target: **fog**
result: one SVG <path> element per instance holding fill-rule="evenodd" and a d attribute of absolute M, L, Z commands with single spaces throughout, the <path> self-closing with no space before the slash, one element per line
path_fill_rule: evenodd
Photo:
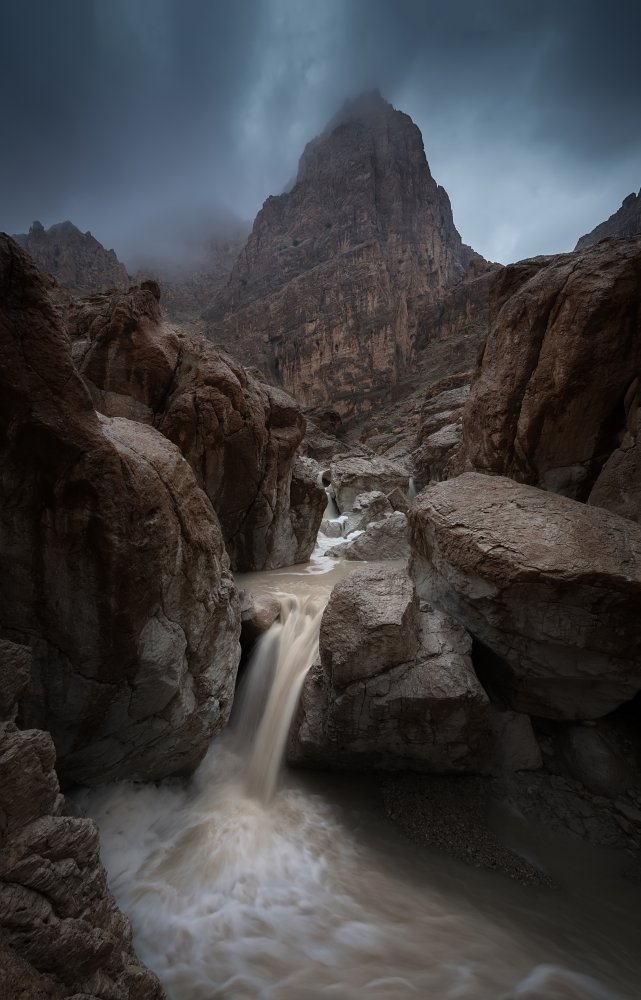
<path fill-rule="evenodd" d="M 319 132 L 345 99 L 373 86 L 420 125 L 432 174 L 447 189 L 462 238 L 488 258 L 502 261 L 572 248 L 578 237 L 617 209 L 625 195 L 641 186 L 641 5 L 623 0 L 541 0 L 536 4 L 514 0 L 432 2 L 425 0 L 135 0 L 0 0 L 0 102 L 4 137 L 0 168 L 0 229 L 24 232 L 36 217 L 46 225 L 68 218 L 94 235 L 131 265 L 150 253 L 188 253 L 190 227 L 229 229 L 229 219 L 251 220 L 267 195 L 281 192 L 294 175 L 303 144 Z"/>

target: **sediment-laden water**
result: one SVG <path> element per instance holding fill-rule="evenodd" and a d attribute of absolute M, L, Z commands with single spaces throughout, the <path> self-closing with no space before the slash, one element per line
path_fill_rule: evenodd
<path fill-rule="evenodd" d="M 320 617 L 334 577 L 350 570 L 338 565 L 327 578 L 322 558 L 306 570 L 271 574 L 260 581 L 282 595 L 283 618 L 262 641 L 235 708 L 233 727 L 217 741 L 191 781 L 142 786 L 126 784 L 92 792 L 82 800 L 100 826 L 103 856 L 114 895 L 133 923 L 137 953 L 158 973 L 171 1000 L 339 1000 L 427 998 L 434 1000 L 576 1000 L 633 996 L 641 964 L 629 942 L 627 901 L 603 900 L 573 895 L 574 889 L 535 889 L 511 884 L 500 876 L 471 870 L 445 857 L 416 852 L 389 828 L 380 836 L 384 818 L 360 804 L 359 778 L 353 779 L 354 794 L 350 804 L 349 778 L 340 779 L 342 806 L 333 803 L 331 781 L 321 796 L 309 790 L 309 778 L 289 774 L 278 788 L 278 765 L 304 674 L 316 655 Z"/>

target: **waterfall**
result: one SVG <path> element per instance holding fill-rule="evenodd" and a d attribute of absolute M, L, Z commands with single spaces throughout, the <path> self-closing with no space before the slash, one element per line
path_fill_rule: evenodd
<path fill-rule="evenodd" d="M 416 497 L 416 492 L 415 481 L 413 476 L 409 476 L 408 483 L 408 498 L 411 500 Z"/>
<path fill-rule="evenodd" d="M 326 602 L 318 597 L 297 598 L 289 595 L 281 600 L 280 620 L 274 623 L 257 644 L 240 697 L 240 712 L 238 720 L 238 743 L 241 754 L 246 757 L 245 786 L 248 794 L 267 802 L 272 798 L 291 722 L 305 677 L 318 654 L 320 621 Z"/>

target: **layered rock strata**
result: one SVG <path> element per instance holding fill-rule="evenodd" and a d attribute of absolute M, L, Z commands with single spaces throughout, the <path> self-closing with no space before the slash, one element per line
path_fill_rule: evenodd
<path fill-rule="evenodd" d="M 324 491 L 310 479 L 309 466 L 294 458 L 305 431 L 305 421 L 296 403 L 281 390 L 258 381 L 231 357 L 200 338 L 188 337 L 162 321 L 157 284 L 147 281 L 123 294 L 105 294 L 80 301 L 68 317 L 75 360 L 99 411 L 109 416 L 125 416 L 154 426 L 180 449 L 216 510 L 234 570 L 273 568 L 307 560 L 312 549 L 324 507 Z"/>
<path fill-rule="evenodd" d="M 239 606 L 217 517 L 178 449 L 153 428 L 121 418 L 98 416 L 88 391 L 73 365 L 69 344 L 37 268 L 12 240 L 0 239 L 0 460 L 3 472 L 0 488 L 0 549 L 4 570 L 0 582 L 0 635 L 30 646 L 33 652 L 30 682 L 20 702 L 20 724 L 50 730 L 58 753 L 58 772 L 63 780 L 89 783 L 135 776 L 154 779 L 194 768 L 214 735 L 224 726 L 230 710 L 239 651 Z"/>
<path fill-rule="evenodd" d="M 372 568 L 354 573 L 335 587 L 321 622 L 320 657 L 307 677 L 290 738 L 289 758 L 292 762 L 339 767 L 410 768 L 441 773 L 490 770 L 494 757 L 494 744 L 489 701 L 474 672 L 471 661 L 471 638 L 451 617 L 422 602 L 419 606 L 413 585 L 405 573 L 389 569 Z"/>
<path fill-rule="evenodd" d="M 463 244 L 455 228 L 448 195 L 431 177 L 420 132 L 410 119 L 374 93 L 348 103 L 320 136 L 308 144 L 301 158 L 296 183 L 290 191 L 267 200 L 255 220 L 253 230 L 232 271 L 228 285 L 206 317 L 211 337 L 233 347 L 241 340 L 253 362 L 268 371 L 289 391 L 308 406 L 329 402 L 343 415 L 367 409 L 372 400 L 389 393 L 390 386 L 404 381 L 413 370 L 417 329 L 421 311 L 464 277 L 469 263 L 479 257 Z"/>
<path fill-rule="evenodd" d="M 641 370 L 641 238 L 626 240 L 608 240 L 582 252 L 520 262 L 503 270 L 496 279 L 491 308 L 491 327 L 463 414 L 463 448 L 461 468 L 472 468 L 529 483 L 585 501 L 608 458 L 617 449 L 626 430 L 630 401 Z"/>
<path fill-rule="evenodd" d="M 545 718 L 588 719 L 603 716 L 641 691 L 641 634 L 638 611 L 641 598 L 641 528 L 614 514 L 499 477 L 469 474 L 425 488 L 411 506 L 409 516 L 412 555 L 411 567 L 419 595 L 455 617 L 477 640 L 476 660 L 485 684 L 511 708 Z"/>

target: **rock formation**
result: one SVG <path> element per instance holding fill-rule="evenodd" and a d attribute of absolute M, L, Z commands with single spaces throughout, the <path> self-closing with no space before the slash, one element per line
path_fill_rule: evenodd
<path fill-rule="evenodd" d="M 130 924 L 115 906 L 99 856 L 98 830 L 91 820 L 68 816 L 54 769 L 55 751 L 49 734 L 35 729 L 20 730 L 9 720 L 16 708 L 7 698 L 0 714 L 0 758 L 3 766 L 0 787 L 0 991 L 3 997 L 35 1000 L 79 996 L 100 1000 L 161 1000 L 163 993 L 155 976 L 141 965 L 133 951 Z M 0 674 L 20 678 L 13 691 L 16 699 L 29 679 L 30 650 L 4 640 L 0 642 Z M 15 674 L 16 665 L 27 667 Z"/>
<path fill-rule="evenodd" d="M 154 426 L 180 448 L 217 512 L 233 568 L 240 570 L 272 568 L 306 560 L 312 550 L 325 502 L 324 492 L 310 477 L 309 467 L 294 459 L 305 430 L 305 421 L 296 403 L 281 390 L 256 380 L 239 363 L 201 338 L 189 337 L 165 323 L 161 316 L 157 283 L 147 281 L 125 293 L 103 294 L 79 301 L 69 314 L 69 325 L 77 367 L 89 387 L 96 409 L 109 416 L 125 416 Z"/>
<path fill-rule="evenodd" d="M 194 768 L 215 733 L 224 726 L 230 710 L 239 651 L 239 607 L 217 517 L 177 448 L 151 427 L 120 418 L 98 417 L 85 384 L 74 369 L 68 340 L 36 267 L 11 239 L 0 237 L 0 461 L 3 472 L 0 488 L 0 550 L 4 571 L 0 580 L 0 635 L 33 648 L 31 679 L 20 704 L 20 725 L 50 730 L 56 746 L 59 773 L 64 781 L 94 782 L 133 776 L 156 778 Z"/>
<path fill-rule="evenodd" d="M 495 280 L 491 310 L 491 327 L 463 414 L 463 467 L 506 476 L 585 501 L 609 456 L 620 445 L 641 365 L 641 238 L 626 240 L 608 240 L 579 253 L 522 261 L 503 270 Z"/>
<path fill-rule="evenodd" d="M 113 250 L 107 250 L 89 232 L 83 233 L 68 221 L 56 224 L 45 230 L 41 223 L 35 221 L 27 234 L 18 234 L 13 237 L 19 245 L 24 248 L 42 270 L 53 275 L 61 286 L 79 294 L 89 294 L 110 288 L 127 289 L 129 282 L 127 272 Z"/>
<path fill-rule="evenodd" d="M 598 225 L 589 233 L 581 237 L 576 244 L 575 250 L 584 250 L 609 237 L 629 237 L 641 235 L 641 189 L 638 194 L 631 193 L 624 200 L 620 208 L 604 222 Z"/>
<path fill-rule="evenodd" d="M 233 347 L 241 342 L 254 363 L 268 371 L 301 401 L 309 405 L 330 402 L 342 415 L 367 406 L 412 372 L 420 311 L 442 298 L 444 292 L 462 279 L 471 261 L 481 259 L 463 244 L 454 226 L 448 195 L 431 177 L 419 130 L 410 119 L 374 93 L 347 103 L 321 136 L 308 144 L 301 158 L 296 183 L 289 192 L 266 200 L 224 291 L 206 317 L 212 338 Z"/>
<path fill-rule="evenodd" d="M 404 572 L 371 568 L 354 574 L 335 586 L 321 624 L 320 658 L 306 679 L 300 706 L 290 737 L 289 758 L 292 762 L 348 767 L 403 767 L 436 772 L 484 771 L 490 769 L 494 751 L 489 701 L 471 666 L 471 638 L 453 619 L 425 604 L 418 605 L 413 586 Z"/>
<path fill-rule="evenodd" d="M 487 687 L 516 710 L 547 718 L 590 719 L 605 715 L 641 691 L 641 631 L 638 611 L 641 598 L 641 528 L 614 514 L 499 477 L 470 473 L 426 488 L 410 507 L 411 568 L 419 595 L 455 617 L 478 641 L 476 660 Z"/>
<path fill-rule="evenodd" d="M 359 495 L 374 491 L 390 492 L 397 488 L 406 493 L 409 477 L 407 471 L 400 465 L 378 457 L 363 458 L 350 456 L 333 461 L 330 468 L 330 478 L 339 512 L 352 511 Z"/>

